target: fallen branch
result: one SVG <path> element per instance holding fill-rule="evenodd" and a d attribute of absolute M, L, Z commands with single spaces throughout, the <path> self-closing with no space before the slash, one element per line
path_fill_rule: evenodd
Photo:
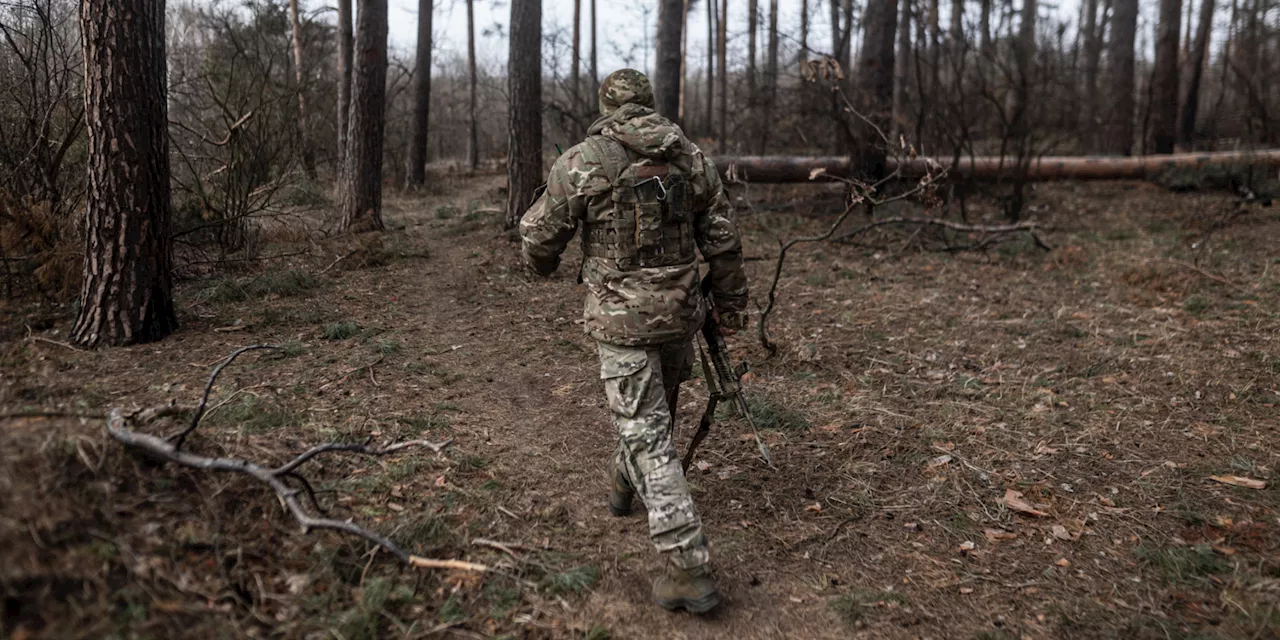
<path fill-rule="evenodd" d="M 173 403 L 125 415 L 120 408 L 112 409 L 107 418 L 106 427 L 108 434 L 127 448 L 154 460 L 172 462 L 189 468 L 246 475 L 268 486 L 277 496 L 285 510 L 300 524 L 304 534 L 314 529 L 328 529 L 365 539 L 393 555 L 402 562 L 415 567 L 487 572 L 488 566 L 457 560 L 436 560 L 411 554 L 386 537 L 344 520 L 313 516 L 302 503 L 301 496 L 306 496 L 315 510 L 322 511 L 309 481 L 297 471 L 303 464 L 323 454 L 338 452 L 369 456 L 385 456 L 412 447 L 426 447 L 438 453 L 450 444 L 451 440 L 435 443 L 422 440 L 402 442 L 380 447 L 371 447 L 368 443 L 326 443 L 312 447 L 281 466 L 269 467 L 251 461 L 235 458 L 208 457 L 181 450 L 182 441 L 198 427 L 213 386 L 220 372 L 238 356 L 250 350 L 272 348 L 263 344 L 238 349 L 220 363 L 211 376 L 189 426 L 173 436 L 163 438 L 129 429 L 126 423 L 145 424 L 161 418 L 176 416 L 186 411 Z"/>

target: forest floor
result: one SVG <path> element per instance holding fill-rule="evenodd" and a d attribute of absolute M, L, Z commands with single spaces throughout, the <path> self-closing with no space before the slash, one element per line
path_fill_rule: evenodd
<path fill-rule="evenodd" d="M 604 405 L 594 345 L 582 334 L 573 255 L 550 281 L 530 281 L 518 266 L 516 245 L 500 232 L 501 179 L 454 180 L 444 194 L 388 201 L 389 231 L 376 236 L 327 239 L 303 254 L 178 283 L 181 331 L 160 343 L 87 352 L 61 345 L 71 322 L 67 309 L 8 306 L 0 354 L 0 411 L 53 410 L 85 413 L 196 401 L 213 366 L 236 348 L 260 342 L 284 345 L 281 353 L 244 356 L 224 372 L 190 451 L 279 463 L 318 441 L 452 439 L 441 453 L 416 448 L 383 458 L 328 457 L 304 468 L 333 514 L 389 534 L 421 555 L 504 566 L 489 574 L 408 570 L 359 541 L 325 532 L 302 535 L 271 493 L 248 479 L 156 464 L 125 453 L 94 419 L 13 418 L 0 423 L 0 633 L 9 637 L 262 637 L 849 638 L 1280 638 L 1280 288 L 1280 208 L 1241 203 L 1229 193 L 1174 194 L 1141 182 L 1037 185 L 1028 206 L 1054 250 L 1045 253 L 1023 239 L 979 252 L 923 252 L 910 232 L 887 231 L 858 245 L 801 244 L 789 255 L 769 329 L 780 350 L 770 358 L 751 331 L 730 339 L 731 349 L 754 365 L 747 387 L 776 467 L 764 466 L 744 425 L 727 415 L 703 445 L 689 478 L 712 548 L 725 605 L 708 618 L 663 612 L 650 602 L 649 586 L 660 565 L 647 539 L 644 515 L 613 519 L 605 508 L 605 466 L 615 441 Z M 768 290 L 777 241 L 821 229 L 841 207 L 838 190 L 809 186 L 753 188 L 738 209 L 757 301 Z M 683 392 L 678 439 L 682 451 L 706 396 L 696 379 Z M 516 559 L 475 539 L 506 542 Z"/>

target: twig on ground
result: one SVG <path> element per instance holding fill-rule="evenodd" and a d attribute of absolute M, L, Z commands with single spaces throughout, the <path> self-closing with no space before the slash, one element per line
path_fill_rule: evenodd
<path fill-rule="evenodd" d="M 1238 290 L 1245 291 L 1245 287 L 1226 278 L 1207 271 L 1197 266 L 1187 263 L 1171 259 L 1163 258 L 1147 260 L 1148 262 L 1157 261 L 1165 262 L 1173 265 L 1188 269 L 1195 272 L 1204 277 L 1216 282 L 1229 286 Z"/>
<path fill-rule="evenodd" d="M 358 252 L 358 249 L 354 249 L 332 261 L 328 266 L 318 272 L 319 276 L 325 274 L 342 261 L 354 255 Z"/>
<path fill-rule="evenodd" d="M 180 447 L 183 440 L 198 427 L 218 374 L 239 355 L 250 350 L 275 347 L 253 345 L 236 351 L 219 364 L 211 376 L 189 426 L 174 436 L 162 438 L 130 429 L 125 423 L 146 424 L 160 418 L 184 413 L 185 409 L 173 403 L 136 412 L 127 417 L 120 408 L 111 410 L 105 423 L 109 435 L 126 447 L 155 460 L 173 462 L 190 468 L 246 475 L 266 485 L 276 494 L 284 508 L 301 526 L 304 534 L 313 529 L 328 529 L 365 539 L 390 553 L 402 562 L 415 567 L 488 572 L 488 566 L 457 560 L 441 560 L 425 558 L 411 554 L 384 536 L 358 526 L 349 521 L 313 516 L 303 505 L 300 497 L 305 495 L 316 510 L 322 512 L 310 483 L 297 470 L 301 465 L 325 453 L 340 452 L 371 456 L 383 456 L 417 446 L 429 448 L 438 453 L 452 441 L 434 443 L 420 440 L 397 443 L 381 447 L 371 447 L 368 443 L 328 443 L 314 446 L 281 466 L 272 468 L 243 459 L 207 457 L 183 451 Z M 302 486 L 290 487 L 290 480 Z"/>
<path fill-rule="evenodd" d="M 175 452 L 180 450 L 187 436 L 197 428 L 204 415 L 211 392 L 217 379 L 225 367 L 233 362 L 237 357 L 249 351 L 269 349 L 273 350 L 280 349 L 280 346 L 256 344 L 240 348 L 231 354 L 215 367 L 205 387 L 204 392 L 188 427 L 182 431 L 169 437 L 168 440 L 173 443 L 173 448 Z"/>

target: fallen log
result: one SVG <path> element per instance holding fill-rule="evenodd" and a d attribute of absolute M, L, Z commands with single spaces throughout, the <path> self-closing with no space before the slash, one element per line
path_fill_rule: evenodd
<path fill-rule="evenodd" d="M 1027 180 L 1147 179 L 1171 169 L 1189 170 L 1213 166 L 1280 166 L 1280 149 L 1267 150 L 1190 153 L 1125 157 L 1121 156 L 1044 156 L 1033 160 L 1027 168 Z M 723 177 L 731 176 L 757 183 L 780 183 L 803 182 L 821 178 L 823 174 L 838 178 L 850 177 L 850 158 L 837 156 L 722 156 L 714 159 Z M 945 167 L 950 175 L 976 179 L 991 179 L 1013 176 L 1016 159 L 996 156 L 965 157 L 952 167 L 950 159 L 920 157 L 907 159 L 901 163 L 901 176 L 915 179 L 926 174 L 931 167 L 936 174 Z M 887 163 L 889 172 L 899 170 L 899 159 L 889 158 Z"/>

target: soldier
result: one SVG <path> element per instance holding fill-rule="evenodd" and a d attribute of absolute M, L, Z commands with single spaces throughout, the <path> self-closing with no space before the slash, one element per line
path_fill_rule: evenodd
<path fill-rule="evenodd" d="M 565 152 L 551 168 L 546 190 L 523 217 L 520 226 L 525 264 L 541 277 L 553 274 L 567 245 L 581 225 L 583 254 L 580 278 L 588 287 L 584 310 L 587 334 L 598 341 L 601 373 L 619 444 L 610 466 L 612 489 L 607 504 L 614 516 L 628 515 L 637 492 L 647 508 L 651 541 L 666 560 L 666 571 L 653 584 L 654 599 L 665 609 L 706 613 L 719 603 L 718 588 L 710 573 L 708 545 L 672 440 L 679 385 L 691 372 L 694 336 L 709 309 L 700 291 L 696 248 L 709 265 L 712 298 L 721 323 L 730 330 L 744 326 L 747 287 L 737 229 L 727 216 L 731 207 L 712 161 L 671 121 L 656 113 L 649 78 L 634 69 L 622 69 L 609 75 L 599 89 L 600 118 L 589 129 L 589 138 Z"/>

